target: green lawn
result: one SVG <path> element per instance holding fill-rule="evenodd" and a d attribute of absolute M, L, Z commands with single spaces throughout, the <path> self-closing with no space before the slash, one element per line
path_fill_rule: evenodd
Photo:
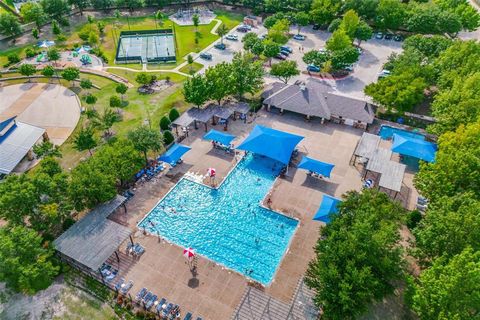
<path fill-rule="evenodd" d="M 191 66 L 187 64 L 187 65 L 181 68 L 180 71 L 187 74 L 193 74 L 197 72 L 198 71 L 203 68 L 203 64 L 197 63 L 198 62 L 193 62 Z"/>
<path fill-rule="evenodd" d="M 62 293 L 60 297 L 60 301 L 64 309 L 63 313 L 60 318 L 59 316 L 52 318 L 55 320 L 74 320 L 87 319 L 106 320 L 117 319 L 114 311 L 111 307 L 88 295 L 76 289 L 69 289 Z"/>

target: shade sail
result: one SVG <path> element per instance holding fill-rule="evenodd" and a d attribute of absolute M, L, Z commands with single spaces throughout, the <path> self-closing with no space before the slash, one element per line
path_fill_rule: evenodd
<path fill-rule="evenodd" d="M 393 134 L 393 142 L 391 150 L 399 154 L 413 157 L 429 162 L 434 162 L 435 156 L 437 149 L 437 144 L 414 138 L 396 134 Z"/>
<path fill-rule="evenodd" d="M 163 161 L 171 164 L 176 162 L 187 152 L 191 149 L 191 147 L 176 143 L 164 154 L 158 160 Z"/>
<path fill-rule="evenodd" d="M 336 198 L 335 198 L 328 195 L 324 195 L 322 199 L 322 202 L 319 209 L 313 218 L 313 220 L 320 221 L 327 223 L 331 222 L 330 221 L 330 217 L 332 214 L 336 214 L 338 211 L 338 205 L 342 201 Z"/>
<path fill-rule="evenodd" d="M 253 128 L 250 134 L 236 149 L 248 151 L 269 157 L 285 164 L 289 163 L 291 155 L 297 145 L 304 137 L 258 125 Z"/>
<path fill-rule="evenodd" d="M 203 137 L 203 139 L 208 140 L 216 141 L 219 142 L 224 145 L 228 146 L 235 137 L 235 136 L 212 129 Z"/>
<path fill-rule="evenodd" d="M 323 175 L 321 176 L 330 177 L 331 172 L 334 167 L 334 165 L 304 156 L 298 166 L 298 168 L 299 168 L 311 171 Z"/>

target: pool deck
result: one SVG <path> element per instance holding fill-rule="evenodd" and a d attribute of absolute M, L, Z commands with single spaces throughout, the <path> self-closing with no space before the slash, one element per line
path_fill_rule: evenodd
<path fill-rule="evenodd" d="M 249 123 L 245 124 L 241 121 L 231 121 L 228 132 L 237 136 L 234 142 L 235 146 L 246 137 L 256 123 L 301 135 L 306 138 L 299 144 L 300 153 L 335 165 L 330 179 L 320 180 L 306 176 L 305 171 L 290 167 L 288 175 L 285 179 L 277 178 L 271 190 L 271 208 L 301 220 L 289 248 L 277 271 L 273 283 L 264 289 L 265 293 L 288 304 L 291 300 L 299 280 L 306 270 L 308 263 L 314 256 L 313 248 L 318 237 L 319 229 L 323 224 L 312 219 L 320 204 L 323 193 L 338 197 L 350 190 L 361 190 L 361 166 L 354 167 L 349 165 L 350 158 L 363 131 L 342 125 L 328 124 L 321 125 L 318 121 L 305 122 L 302 117 L 292 114 L 279 115 L 260 111 L 254 119 L 249 118 Z M 134 241 L 141 243 L 147 250 L 139 259 L 135 260 L 122 254 L 120 265 L 120 276 L 134 281 L 134 286 L 130 292 L 133 298 L 142 287 L 146 287 L 155 294 L 181 306 L 182 315 L 190 311 L 195 317 L 200 316 L 206 319 L 222 320 L 231 318 L 248 284 L 248 280 L 240 274 L 229 270 L 201 256 L 197 263 L 198 275 L 192 275 L 182 254 L 182 248 L 159 240 L 157 236 L 145 235 L 140 231 L 136 231 Z M 110 218 L 137 230 L 136 225 L 187 171 L 204 175 L 208 167 L 214 167 L 217 172 L 217 184 L 225 177 L 235 164 L 235 158 L 220 151 L 212 149 L 211 143 L 200 139 L 205 133 L 201 126 L 199 130 L 192 130 L 189 137 L 182 142 L 193 148 L 184 157 L 184 163 L 153 180 L 142 184 L 136 190 L 136 195 L 127 204 L 127 214 L 121 209 Z M 408 208 L 413 206 L 416 193 L 412 187 L 413 173 L 407 172 L 404 181 L 405 186 L 400 198 Z M 382 141 L 380 146 L 388 148 L 392 142 Z M 398 161 L 398 157 L 393 156 L 391 160 Z M 216 130 L 221 130 L 220 126 L 216 126 Z"/>

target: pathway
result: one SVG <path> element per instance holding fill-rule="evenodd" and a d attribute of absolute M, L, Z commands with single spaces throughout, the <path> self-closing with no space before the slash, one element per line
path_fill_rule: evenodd
<path fill-rule="evenodd" d="M 17 100 L 10 105 L 4 112 L 0 113 L 0 119 L 7 119 L 11 117 L 20 115 L 41 95 L 44 90 L 43 85 L 40 85 L 32 83 L 30 89 L 22 94 Z"/>

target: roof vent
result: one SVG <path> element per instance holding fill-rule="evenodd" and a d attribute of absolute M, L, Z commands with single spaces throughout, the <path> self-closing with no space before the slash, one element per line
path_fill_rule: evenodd
<path fill-rule="evenodd" d="M 303 83 L 299 85 L 300 89 L 300 90 L 305 91 L 306 89 L 306 87 L 304 83 Z"/>

